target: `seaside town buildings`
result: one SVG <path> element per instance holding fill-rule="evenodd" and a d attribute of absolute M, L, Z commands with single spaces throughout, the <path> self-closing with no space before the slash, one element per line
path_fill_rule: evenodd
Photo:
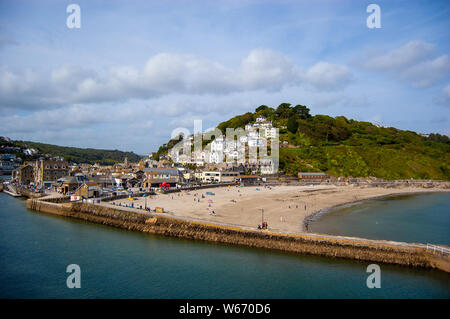
<path fill-rule="evenodd" d="M 39 187 L 49 185 L 61 178 L 69 174 L 69 165 L 67 161 L 63 161 L 59 159 L 54 159 L 52 160 L 38 160 L 35 165 L 34 176 L 35 185 Z"/>
<path fill-rule="evenodd" d="M 255 119 L 255 123 L 248 123 L 245 127 L 244 133 L 231 140 L 228 139 L 222 135 L 215 137 L 205 148 L 198 150 L 194 150 L 194 136 L 189 136 L 180 141 L 177 145 L 170 150 L 168 154 L 170 158 L 174 163 L 183 165 L 192 164 L 203 166 L 210 164 L 215 164 L 218 166 L 224 162 L 228 163 L 243 164 L 254 173 L 259 172 L 264 175 L 268 175 L 276 173 L 275 163 L 270 158 L 259 158 L 255 164 L 248 158 L 249 148 L 267 147 L 270 140 L 276 138 L 278 133 L 277 128 L 272 126 L 272 122 L 261 116 Z"/>
<path fill-rule="evenodd" d="M 194 136 L 189 136 L 183 139 L 166 154 L 159 154 L 159 161 L 154 160 L 154 156 L 143 157 L 138 163 L 128 162 L 127 157 L 123 162 L 112 165 L 88 164 L 84 163 L 78 164 L 70 163 L 59 157 L 51 157 L 46 154 L 35 161 L 27 161 L 18 167 L 16 161 L 12 174 L 12 181 L 20 186 L 39 192 L 51 190 L 67 195 L 69 194 L 83 198 L 147 191 L 151 189 L 158 189 L 162 186 L 177 187 L 214 183 L 236 183 L 253 184 L 272 179 L 278 176 L 277 167 L 271 157 L 261 157 L 257 160 L 251 159 L 248 155 L 250 148 L 263 148 L 268 147 L 271 140 L 277 137 L 278 130 L 271 122 L 261 116 L 252 123 L 245 124 L 245 130 L 240 129 L 235 139 L 228 139 L 217 132 L 217 136 L 208 143 L 204 142 L 200 150 L 194 150 Z M 324 181 L 328 177 L 324 174 L 318 173 L 299 173 L 298 180 L 309 182 Z M 13 157 L 5 157 L 2 161 L 14 161 Z M 26 149 L 28 153 L 37 152 L 32 149 Z"/>
<path fill-rule="evenodd" d="M 12 179 L 13 179 L 17 180 L 19 184 L 27 184 L 34 183 L 34 166 L 31 164 L 26 164 L 12 171 Z"/>

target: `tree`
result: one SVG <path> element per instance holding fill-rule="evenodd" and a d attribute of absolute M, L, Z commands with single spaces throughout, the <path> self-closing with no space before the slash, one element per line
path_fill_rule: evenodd
<path fill-rule="evenodd" d="M 289 103 L 281 103 L 276 110 L 276 114 L 281 118 L 289 118 L 292 114 L 293 112 L 291 108 L 290 107 L 291 104 Z"/>
<path fill-rule="evenodd" d="M 291 116 L 288 121 L 287 124 L 287 129 L 294 134 L 297 132 L 299 124 L 298 125 L 297 117 L 295 116 Z"/>
<path fill-rule="evenodd" d="M 297 105 L 293 108 L 294 113 L 299 116 L 300 119 L 307 119 L 311 117 L 310 112 L 309 114 L 310 109 L 303 105 L 299 105 L 301 104 Z"/>
<path fill-rule="evenodd" d="M 263 111 L 269 108 L 267 105 L 262 105 L 258 107 L 257 107 L 255 111 L 257 113 L 261 111 Z"/>

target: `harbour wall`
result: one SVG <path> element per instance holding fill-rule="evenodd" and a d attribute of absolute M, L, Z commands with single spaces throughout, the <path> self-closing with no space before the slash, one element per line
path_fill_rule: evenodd
<path fill-rule="evenodd" d="M 129 230 L 174 237 L 258 248 L 272 249 L 294 253 L 307 254 L 331 257 L 352 259 L 360 261 L 386 263 L 414 267 L 437 268 L 450 273 L 450 260 L 449 255 L 434 254 L 421 245 L 417 247 L 395 242 L 313 234 L 288 234 L 265 231 L 248 230 L 240 228 L 207 223 L 203 222 L 189 221 L 146 213 L 139 213 L 101 206 L 83 203 L 53 203 L 35 199 L 27 199 L 27 208 L 40 212 L 83 220 L 96 223 Z"/>

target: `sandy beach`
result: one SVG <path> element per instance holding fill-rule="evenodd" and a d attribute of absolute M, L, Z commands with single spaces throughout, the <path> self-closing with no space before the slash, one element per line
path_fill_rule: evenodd
<path fill-rule="evenodd" d="M 419 193 L 427 192 L 446 191 L 441 189 L 428 189 L 413 187 L 391 188 L 363 188 L 351 186 L 318 186 L 279 186 L 267 188 L 258 186 L 246 187 L 224 187 L 169 194 L 160 194 L 147 197 L 147 208 L 163 207 L 166 214 L 176 217 L 192 218 L 219 223 L 231 224 L 238 226 L 255 228 L 262 223 L 262 213 L 270 230 L 295 233 L 303 231 L 303 222 L 306 217 L 318 211 L 335 206 L 357 201 L 394 194 Z M 128 199 L 115 200 L 115 204 L 129 205 L 133 203 L 135 208 L 140 206 L 145 207 L 145 198 L 140 197 L 132 201 Z M 215 195 L 206 195 L 210 191 Z"/>

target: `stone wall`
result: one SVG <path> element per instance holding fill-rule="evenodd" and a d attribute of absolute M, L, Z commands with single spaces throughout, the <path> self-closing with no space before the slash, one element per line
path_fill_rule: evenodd
<path fill-rule="evenodd" d="M 27 207 L 37 211 L 79 219 L 129 230 L 175 237 L 259 248 L 272 249 L 296 253 L 345 258 L 363 261 L 386 263 L 418 267 L 425 267 L 438 268 L 445 271 L 450 272 L 449 256 L 439 256 L 433 255 L 425 249 L 419 248 L 395 245 L 385 241 L 365 242 L 357 238 L 350 240 L 334 236 L 315 237 L 311 235 L 293 235 L 259 231 L 246 230 L 238 228 L 200 222 L 191 222 L 168 217 L 157 216 L 149 213 L 138 213 L 125 211 L 118 209 L 82 203 L 72 203 L 60 204 L 44 202 L 30 198 L 27 202 Z"/>

